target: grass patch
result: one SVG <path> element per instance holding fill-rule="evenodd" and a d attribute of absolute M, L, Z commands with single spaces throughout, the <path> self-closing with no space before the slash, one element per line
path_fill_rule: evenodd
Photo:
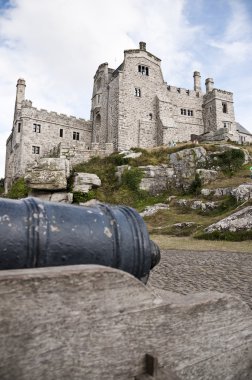
<path fill-rule="evenodd" d="M 252 240 L 252 230 L 241 230 L 243 231 L 238 231 L 234 232 L 230 231 L 214 231 L 210 233 L 198 233 L 200 234 L 194 236 L 195 239 L 214 240 L 234 241 L 238 242 L 239 241 Z"/>
<path fill-rule="evenodd" d="M 151 239 L 159 245 L 161 249 L 165 250 L 172 249 L 182 250 L 205 251 L 216 251 L 245 252 L 251 255 L 252 249 L 252 240 L 238 242 L 234 241 L 218 240 L 201 240 L 195 239 L 191 236 L 187 237 L 177 237 L 165 235 L 151 235 Z"/>

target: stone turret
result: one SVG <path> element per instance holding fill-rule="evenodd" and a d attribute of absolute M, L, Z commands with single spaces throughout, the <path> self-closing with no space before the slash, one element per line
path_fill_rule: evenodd
<path fill-rule="evenodd" d="M 193 75 L 194 79 L 194 91 L 201 91 L 201 77 L 200 72 L 196 71 L 195 71 Z"/>
<path fill-rule="evenodd" d="M 206 88 L 206 93 L 208 93 L 212 91 L 213 90 L 214 82 L 212 78 L 207 78 L 205 82 Z"/>

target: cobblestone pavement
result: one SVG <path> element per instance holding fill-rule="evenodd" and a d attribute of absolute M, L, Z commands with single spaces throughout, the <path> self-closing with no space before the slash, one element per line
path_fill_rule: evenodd
<path fill-rule="evenodd" d="M 158 266 L 153 269 L 148 282 L 148 285 L 174 292 L 185 294 L 199 292 L 210 290 L 238 295 L 252 307 L 252 253 L 227 252 L 207 251 L 166 250 L 161 252 L 161 260 Z"/>

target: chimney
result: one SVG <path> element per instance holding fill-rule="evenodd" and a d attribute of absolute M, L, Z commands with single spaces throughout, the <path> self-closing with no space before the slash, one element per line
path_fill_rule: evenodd
<path fill-rule="evenodd" d="M 212 78 L 207 78 L 205 82 L 206 88 L 206 93 L 208 93 L 212 91 L 213 90 L 214 82 Z"/>
<path fill-rule="evenodd" d="M 194 79 L 194 91 L 201 91 L 201 77 L 200 72 L 196 71 L 195 71 L 193 75 Z"/>
<path fill-rule="evenodd" d="M 21 105 L 23 100 L 25 100 L 25 91 L 26 83 L 24 79 L 18 79 L 16 87 L 17 87 L 16 92 L 16 102 L 15 109 L 21 109 Z"/>
<path fill-rule="evenodd" d="M 144 42 L 139 42 L 139 49 L 142 50 L 146 51 L 146 43 Z"/>

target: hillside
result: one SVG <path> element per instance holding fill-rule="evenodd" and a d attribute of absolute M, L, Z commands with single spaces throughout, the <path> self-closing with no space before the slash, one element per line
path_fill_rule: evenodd
<path fill-rule="evenodd" d="M 146 166 L 165 167 L 170 165 L 171 154 L 201 147 L 205 149 L 210 155 L 219 151 L 221 145 L 207 145 L 181 144 L 172 148 L 156 148 L 147 150 L 139 149 L 132 149 L 133 154 L 114 154 L 104 159 L 94 158 L 87 163 L 79 165 L 74 168 L 74 172 L 96 173 L 101 180 L 101 187 L 91 190 L 88 194 L 74 193 L 74 202 L 84 202 L 94 198 L 102 202 L 129 205 L 141 212 L 148 206 L 163 203 L 163 208 L 149 216 L 143 216 L 151 234 L 175 236 L 188 236 L 208 239 L 243 240 L 252 238 L 252 230 L 220 233 L 209 235 L 203 234 L 204 228 L 230 215 L 236 211 L 252 204 L 251 200 L 238 200 L 231 194 L 215 197 L 212 193 L 204 196 L 201 191 L 204 187 L 210 190 L 224 188 L 233 189 L 243 184 L 252 184 L 249 168 L 252 164 L 251 157 L 252 147 L 246 147 L 246 164 L 238 153 L 243 151 L 234 146 L 234 155 L 229 155 L 218 160 L 217 165 L 206 161 L 201 167 L 217 170 L 217 176 L 206 185 L 196 176 L 190 178 L 187 185 L 172 186 L 172 181 L 168 182 L 165 191 L 150 192 L 143 190 L 141 186 Z M 125 169 L 122 173 L 119 182 L 118 177 L 118 167 Z M 135 153 L 141 153 L 141 156 L 133 158 Z M 226 148 L 232 148 L 228 143 Z M 158 186 L 159 179 L 155 179 Z"/>
<path fill-rule="evenodd" d="M 115 153 L 105 158 L 94 157 L 87 162 L 75 166 L 67 180 L 68 193 L 73 194 L 73 203 L 84 203 L 92 199 L 111 204 L 121 204 L 136 208 L 143 216 L 151 234 L 171 236 L 187 236 L 191 238 L 240 241 L 241 240 L 252 240 L 252 232 L 250 224 L 240 228 L 220 228 L 206 232 L 207 227 L 220 221 L 238 211 L 244 210 L 249 213 L 252 205 L 252 181 L 249 170 L 252 165 L 252 147 L 226 144 L 191 144 L 187 143 L 172 147 L 162 147 L 145 150 L 136 148 L 132 149 L 128 152 Z M 76 179 L 83 172 L 98 175 L 98 182 L 89 190 L 76 191 Z M 13 186 L 7 197 L 18 198 L 26 196 L 30 193 L 29 186 L 23 179 L 19 179 Z M 237 218 L 245 218 L 238 214 Z"/>

